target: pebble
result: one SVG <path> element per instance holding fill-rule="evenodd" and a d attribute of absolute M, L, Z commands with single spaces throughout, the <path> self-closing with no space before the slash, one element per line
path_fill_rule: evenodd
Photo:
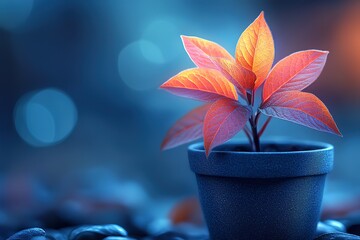
<path fill-rule="evenodd" d="M 342 232 L 346 232 L 346 226 L 342 223 L 340 221 L 334 220 L 325 220 L 323 223 L 327 225 L 332 227 L 338 231 Z"/>
<path fill-rule="evenodd" d="M 125 229 L 115 224 L 110 224 L 106 225 L 101 225 L 85 226 L 79 227 L 75 229 L 71 232 L 69 236 L 69 240 L 101 240 L 106 237 L 111 236 L 115 236 L 126 237 L 127 233 Z"/>
<path fill-rule="evenodd" d="M 61 230 L 54 230 L 50 229 L 52 230 L 46 230 L 46 235 L 48 239 L 55 240 L 68 240 L 67 235 L 68 234 L 65 234 L 63 230 L 59 231 Z"/>
<path fill-rule="evenodd" d="M 314 239 L 315 240 L 360 240 L 360 237 L 355 235 L 344 233 L 340 233 L 341 232 L 337 233 L 332 233 L 324 234 Z"/>
<path fill-rule="evenodd" d="M 324 234 L 332 233 L 336 233 L 339 232 L 337 229 L 332 226 L 329 225 L 322 222 L 319 222 L 317 226 L 316 236 L 320 236 Z"/>
<path fill-rule="evenodd" d="M 26 229 L 18 232 L 8 238 L 7 240 L 35 240 L 36 237 L 37 239 L 36 240 L 40 239 L 38 238 L 40 237 L 44 237 L 46 234 L 44 230 L 40 228 L 29 228 L 31 229 Z"/>

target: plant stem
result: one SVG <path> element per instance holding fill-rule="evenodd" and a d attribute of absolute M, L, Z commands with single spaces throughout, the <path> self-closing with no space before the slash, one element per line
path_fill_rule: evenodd
<path fill-rule="evenodd" d="M 258 111 L 255 116 L 255 125 L 258 126 L 258 123 L 261 113 L 262 112 Z"/>
<path fill-rule="evenodd" d="M 252 131 L 253 141 L 253 142 L 255 146 L 255 150 L 256 152 L 260 152 L 261 148 L 260 150 L 260 143 L 259 136 L 257 130 L 257 126 L 256 121 L 254 117 L 255 116 L 251 116 L 250 121 Z"/>
<path fill-rule="evenodd" d="M 262 135 L 269 123 L 272 118 L 273 117 L 268 117 L 264 124 L 260 130 L 258 134 L 260 138 Z"/>
<path fill-rule="evenodd" d="M 251 94 L 247 92 L 246 95 L 247 93 L 247 98 L 248 104 L 252 105 L 251 104 L 252 100 L 252 95 Z"/>
<path fill-rule="evenodd" d="M 251 128 L 252 133 L 252 141 L 250 140 L 251 138 L 248 137 L 253 149 L 253 151 L 260 152 L 260 143 L 259 136 L 257 130 L 257 126 L 260 115 L 260 112 L 255 113 L 257 114 L 252 114 L 249 120 Z M 254 107 L 255 97 L 255 91 L 253 90 L 251 94 L 247 94 L 248 99 L 251 107 Z"/>
<path fill-rule="evenodd" d="M 251 131 L 246 125 L 244 128 L 244 131 L 247 137 L 249 142 L 252 147 L 253 151 L 255 151 L 255 146 L 252 140 Z"/>
<path fill-rule="evenodd" d="M 255 92 L 253 89 L 251 96 L 251 106 L 254 106 L 255 98 Z"/>

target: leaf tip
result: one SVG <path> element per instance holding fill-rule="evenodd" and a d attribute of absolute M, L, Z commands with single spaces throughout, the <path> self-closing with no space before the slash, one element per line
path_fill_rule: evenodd
<path fill-rule="evenodd" d="M 167 82 L 164 83 L 159 86 L 159 89 L 165 89 L 166 88 L 166 84 Z"/>
<path fill-rule="evenodd" d="M 180 35 L 181 40 L 182 44 L 185 49 L 185 50 L 187 53 L 186 49 L 185 42 L 187 38 L 188 37 L 184 35 Z"/>
<path fill-rule="evenodd" d="M 333 133 L 338 136 L 341 137 L 343 137 L 343 135 L 337 127 L 336 128 Z"/>
<path fill-rule="evenodd" d="M 307 50 L 310 51 L 314 52 L 319 53 L 326 56 L 329 54 L 329 51 L 325 50 L 311 49 L 313 50 Z M 304 51 L 299 51 L 302 52 L 306 52 Z"/>
<path fill-rule="evenodd" d="M 210 149 L 206 147 L 205 148 L 205 153 L 207 160 L 211 152 L 211 149 Z"/>
<path fill-rule="evenodd" d="M 206 158 L 208 158 L 211 152 L 212 148 L 211 144 L 208 140 L 205 134 L 205 131 L 204 132 L 204 146 Z M 205 123 L 203 127 L 205 129 Z"/>
<path fill-rule="evenodd" d="M 190 39 L 195 39 L 196 37 L 195 36 L 191 36 L 183 35 L 181 33 L 180 37 L 184 45 L 185 45 L 185 42 L 188 42 L 192 40 Z"/>
<path fill-rule="evenodd" d="M 165 139 L 161 144 L 160 146 L 160 150 L 163 151 L 167 150 L 166 145 Z"/>
<path fill-rule="evenodd" d="M 256 17 L 255 21 L 266 22 L 265 17 L 265 15 L 264 11 L 261 11 L 257 18 Z"/>
<path fill-rule="evenodd" d="M 189 38 L 191 37 L 184 35 L 180 35 L 180 36 L 182 43 L 183 46 L 186 52 L 189 54 L 187 49 L 187 45 L 189 41 Z"/>
<path fill-rule="evenodd" d="M 188 37 L 188 36 L 181 34 L 180 37 L 183 42 L 185 38 L 186 40 Z"/>
<path fill-rule="evenodd" d="M 334 134 L 340 137 L 344 137 L 343 136 L 338 127 L 335 121 L 332 117 L 331 115 L 332 123 L 331 129 L 330 133 Z"/>
<path fill-rule="evenodd" d="M 166 88 L 165 85 L 166 82 L 165 82 L 159 86 L 158 89 L 162 89 Z"/>
<path fill-rule="evenodd" d="M 325 50 L 314 50 L 312 51 L 317 52 L 323 55 L 325 55 L 326 58 L 329 53 L 329 51 Z"/>

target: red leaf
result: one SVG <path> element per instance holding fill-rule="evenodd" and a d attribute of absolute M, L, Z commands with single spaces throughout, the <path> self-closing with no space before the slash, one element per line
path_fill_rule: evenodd
<path fill-rule="evenodd" d="M 306 126 L 320 131 L 329 132 L 341 136 L 341 134 L 329 111 L 321 100 L 318 99 L 315 95 L 308 93 L 296 91 L 289 91 L 285 92 L 279 92 L 272 95 L 271 98 L 260 107 L 260 111 L 266 115 L 275 117 L 286 120 Z"/>
<path fill-rule="evenodd" d="M 213 42 L 203 39 L 197 37 L 181 36 L 184 46 L 189 56 L 196 65 L 200 68 L 204 68 L 219 69 L 212 59 L 212 57 L 217 57 L 229 59 L 234 59 L 224 48 L 217 44 Z"/>
<path fill-rule="evenodd" d="M 161 149 L 164 150 L 172 148 L 192 141 L 201 138 L 203 135 L 203 123 L 205 115 L 211 104 L 206 104 L 197 108 L 196 108 L 184 116 L 176 122 L 173 126 L 167 133 L 161 145 Z"/>
<path fill-rule="evenodd" d="M 237 61 L 244 67 L 250 70 L 256 74 L 257 78 L 255 84 L 255 90 L 262 84 L 268 74 L 273 62 L 274 58 L 274 44 L 271 32 L 265 20 L 263 11 L 255 20 L 241 35 L 237 43 L 235 56 Z"/>
<path fill-rule="evenodd" d="M 213 58 L 213 59 L 217 65 L 218 67 L 219 65 L 220 70 L 229 80 L 231 82 L 238 88 L 239 92 L 243 95 L 244 99 L 246 99 L 246 93 L 247 91 L 251 92 L 254 88 L 254 84 L 256 79 L 256 75 L 251 71 L 243 67 L 234 60 L 231 60 L 223 58 Z"/>
<path fill-rule="evenodd" d="M 222 73 L 214 69 L 205 69 L 195 68 L 193 69 L 189 69 L 181 72 L 164 83 L 159 87 L 169 91 L 176 95 L 204 101 L 214 101 L 220 98 L 224 97 L 229 98 L 234 100 L 238 100 L 238 97 L 235 86 L 225 78 Z"/>
<path fill-rule="evenodd" d="M 226 98 L 222 98 L 213 103 L 210 107 L 206 115 L 205 114 L 203 133 L 204 131 L 204 145 L 206 152 L 207 157 L 211 150 L 215 147 L 223 143 L 231 138 L 243 128 L 248 120 L 250 116 L 250 110 L 237 102 Z"/>
<path fill-rule="evenodd" d="M 263 101 L 265 102 L 270 96 L 276 92 L 298 90 L 302 90 L 308 86 L 316 80 L 320 74 L 325 64 L 328 53 L 327 51 L 311 50 L 307 50 L 294 53 L 283 59 L 278 62 L 271 71 L 265 82 L 263 90 Z"/>

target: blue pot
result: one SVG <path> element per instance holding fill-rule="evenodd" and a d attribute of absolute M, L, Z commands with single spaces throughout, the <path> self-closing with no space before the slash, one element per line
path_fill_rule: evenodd
<path fill-rule="evenodd" d="M 292 240 L 299 239 L 304 240 L 313 238 L 319 218 L 326 174 L 333 169 L 333 145 L 319 142 L 299 142 L 277 141 L 275 142 L 263 142 L 262 149 L 278 149 L 274 151 L 262 152 L 255 152 L 245 151 L 249 143 L 237 142 L 229 142 L 213 150 L 208 159 L 206 158 L 203 143 L 197 143 L 190 146 L 188 152 L 191 170 L 195 172 L 198 185 L 200 201 L 211 239 L 274 239 L 279 240 L 283 239 Z"/>

